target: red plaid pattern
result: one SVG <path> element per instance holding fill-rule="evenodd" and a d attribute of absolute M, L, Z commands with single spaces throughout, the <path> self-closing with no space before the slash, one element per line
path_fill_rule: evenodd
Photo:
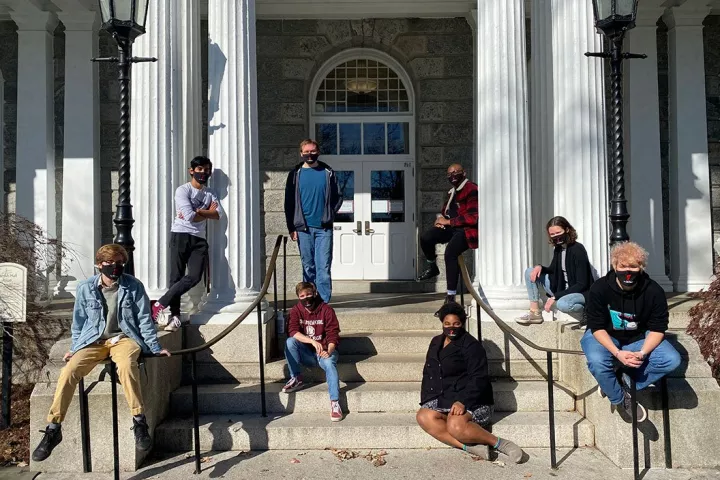
<path fill-rule="evenodd" d="M 450 220 L 451 226 L 455 228 L 464 228 L 465 235 L 468 245 L 472 249 L 478 249 L 478 189 L 477 184 L 467 181 L 461 190 L 457 191 L 455 199 L 458 205 L 458 216 Z"/>

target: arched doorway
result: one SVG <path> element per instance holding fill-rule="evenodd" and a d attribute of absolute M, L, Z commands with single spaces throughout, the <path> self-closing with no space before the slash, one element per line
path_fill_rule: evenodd
<path fill-rule="evenodd" d="M 333 57 L 319 71 L 310 89 L 310 133 L 321 145 L 321 158 L 336 171 L 344 201 L 334 225 L 333 278 L 340 280 L 401 280 L 415 278 L 416 240 L 416 217 L 414 98 L 410 79 L 399 64 L 386 54 L 372 49 L 351 49 Z"/>

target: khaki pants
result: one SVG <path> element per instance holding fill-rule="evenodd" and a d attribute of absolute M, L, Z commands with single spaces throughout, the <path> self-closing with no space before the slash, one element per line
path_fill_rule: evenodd
<path fill-rule="evenodd" d="M 117 373 L 132 415 L 139 415 L 143 413 L 143 404 L 140 389 L 138 361 L 141 349 L 134 340 L 126 337 L 113 344 L 108 340 L 92 344 L 76 352 L 61 371 L 53 401 L 47 420 L 51 423 L 62 423 L 80 379 L 90 373 L 94 367 L 109 357 L 114 361 L 117 367 Z"/>

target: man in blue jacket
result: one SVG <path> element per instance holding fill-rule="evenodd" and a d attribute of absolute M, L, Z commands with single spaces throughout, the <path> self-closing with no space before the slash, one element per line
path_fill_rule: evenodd
<path fill-rule="evenodd" d="M 285 211 L 287 226 L 291 239 L 298 242 L 303 269 L 303 281 L 315 284 L 320 296 L 325 303 L 329 303 L 332 291 L 331 270 L 333 243 L 333 224 L 334 218 L 342 203 L 335 173 L 327 164 L 318 161 L 319 153 L 319 146 L 313 139 L 302 140 L 300 147 L 300 153 L 303 160 L 288 175 L 285 194 Z"/>
<path fill-rule="evenodd" d="M 150 305 L 143 284 L 133 276 L 122 273 L 129 256 L 121 245 L 112 244 L 101 247 L 96 254 L 96 266 L 101 273 L 78 284 L 71 330 L 72 341 L 70 350 L 62 357 L 67 364 L 60 373 L 44 436 L 32 456 L 33 461 L 40 462 L 49 457 L 52 451 L 62 440 L 61 425 L 80 379 L 87 375 L 102 361 L 111 358 L 117 366 L 117 373 L 132 415 L 136 446 L 140 451 L 147 451 L 152 443 L 143 411 L 138 360 L 141 353 L 171 356 L 169 352 L 160 346 L 154 324 L 150 316 Z"/>

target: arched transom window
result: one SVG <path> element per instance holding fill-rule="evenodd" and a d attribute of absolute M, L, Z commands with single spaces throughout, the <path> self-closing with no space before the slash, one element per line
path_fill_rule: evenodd
<path fill-rule="evenodd" d="M 316 95 L 314 108 L 316 114 L 341 113 L 361 113 L 410 112 L 410 104 L 407 89 L 394 70 L 381 62 L 376 60 L 360 58 L 347 61 L 337 66 L 331 70 L 320 84 Z"/>

